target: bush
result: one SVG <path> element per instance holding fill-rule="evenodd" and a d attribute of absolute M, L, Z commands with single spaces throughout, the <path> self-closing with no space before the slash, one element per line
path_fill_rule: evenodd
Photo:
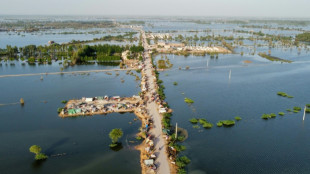
<path fill-rule="evenodd" d="M 290 109 L 286 109 L 286 111 L 291 112 L 293 111 Z"/>
<path fill-rule="evenodd" d="M 61 103 L 66 104 L 67 102 L 67 100 L 62 100 Z"/>
<path fill-rule="evenodd" d="M 212 128 L 213 126 L 213 124 L 208 122 L 206 119 L 199 119 L 199 123 L 205 128 Z"/>
<path fill-rule="evenodd" d="M 184 100 L 185 102 L 191 104 L 195 102 L 193 100 L 189 98 L 185 98 Z"/>
<path fill-rule="evenodd" d="M 233 120 L 221 120 L 220 122 L 225 126 L 233 126 L 235 123 L 235 121 Z"/>
<path fill-rule="evenodd" d="M 179 84 L 177 82 L 173 82 L 173 85 L 177 86 Z"/>
<path fill-rule="evenodd" d="M 201 127 L 198 125 L 193 125 L 194 130 L 195 129 L 199 129 Z"/>
<path fill-rule="evenodd" d="M 46 154 L 41 153 L 41 149 L 42 150 L 40 146 L 36 145 L 32 145 L 29 149 L 29 151 L 36 154 L 35 156 L 35 160 L 44 160 L 48 158 L 48 156 L 44 155 Z"/>
<path fill-rule="evenodd" d="M 189 120 L 192 124 L 197 124 L 198 123 L 198 119 L 194 118 L 193 118 Z"/>
<path fill-rule="evenodd" d="M 240 121 L 242 118 L 238 116 L 237 117 L 236 115 L 235 120 Z"/>
<path fill-rule="evenodd" d="M 275 118 L 276 116 L 276 114 L 275 113 L 271 113 L 270 116 L 271 118 Z"/>
<path fill-rule="evenodd" d="M 199 119 L 199 123 L 202 124 L 206 123 L 208 121 L 205 119 Z"/>
<path fill-rule="evenodd" d="M 180 152 L 186 150 L 186 146 L 180 145 L 173 143 L 171 143 L 168 145 L 176 149 L 177 152 Z"/>
<path fill-rule="evenodd" d="M 189 157 L 183 156 L 176 159 L 176 164 L 179 168 L 183 168 L 192 161 L 188 158 Z"/>
<path fill-rule="evenodd" d="M 212 128 L 213 126 L 213 124 L 208 122 L 206 124 L 205 122 L 202 126 L 205 128 Z"/>
<path fill-rule="evenodd" d="M 293 110 L 296 111 L 301 111 L 301 107 L 294 107 Z"/>
<path fill-rule="evenodd" d="M 217 126 L 220 127 L 224 126 L 223 125 L 223 123 L 219 121 L 218 123 L 217 121 Z"/>
<path fill-rule="evenodd" d="M 272 117 L 268 114 L 264 114 L 260 117 L 263 119 L 268 119 Z"/>
<path fill-rule="evenodd" d="M 283 112 L 279 112 L 278 115 L 283 116 L 286 114 Z"/>
<path fill-rule="evenodd" d="M 187 173 L 185 169 L 181 168 L 179 168 L 177 172 L 177 174 L 186 174 Z"/>
<path fill-rule="evenodd" d="M 42 153 L 38 153 L 37 155 L 36 153 L 35 159 L 38 160 L 44 160 L 48 158 L 48 156 Z"/>
<path fill-rule="evenodd" d="M 57 111 L 58 113 L 62 113 L 60 112 L 65 108 L 58 108 Z"/>
<path fill-rule="evenodd" d="M 310 108 L 310 104 L 306 104 L 306 106 Z"/>
<path fill-rule="evenodd" d="M 288 95 L 286 93 L 282 92 L 277 92 L 277 95 L 284 97 L 287 97 Z"/>

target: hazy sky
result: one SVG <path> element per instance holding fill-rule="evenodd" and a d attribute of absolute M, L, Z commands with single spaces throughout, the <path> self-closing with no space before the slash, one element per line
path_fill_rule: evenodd
<path fill-rule="evenodd" d="M 310 0 L 0 0 L 0 14 L 18 15 L 22 14 L 33 15 L 151 15 L 182 16 L 233 16 L 266 17 L 310 17 Z"/>

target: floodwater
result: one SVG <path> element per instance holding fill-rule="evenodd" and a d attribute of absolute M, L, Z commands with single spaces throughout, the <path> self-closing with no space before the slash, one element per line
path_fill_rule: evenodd
<path fill-rule="evenodd" d="M 25 100 L 25 105 L 16 104 L 0 106 L 0 174 L 23 173 L 124 173 L 138 173 L 141 171 L 140 166 L 140 152 L 133 148 L 140 142 L 131 143 L 128 141 L 135 141 L 135 135 L 141 125 L 141 121 L 134 121 L 135 115 L 131 113 L 120 114 L 116 113 L 113 114 L 61 119 L 57 113 L 57 108 L 65 106 L 60 101 L 76 98 L 110 95 L 128 96 L 137 95 L 140 90 L 138 81 L 135 81 L 135 77 L 127 75 L 125 72 L 120 72 L 118 77 L 113 71 L 111 76 L 104 73 L 91 73 L 88 75 L 75 74 L 55 75 L 44 75 L 42 81 L 39 76 L 4 78 L 0 78 L 0 104 L 7 104 L 19 102 L 20 97 Z M 113 128 L 121 128 L 125 135 L 119 140 L 122 142 L 123 148 L 119 151 L 114 151 L 109 148 L 111 141 L 108 135 Z M 29 147 L 34 144 L 41 146 L 43 152 L 50 156 L 47 160 L 39 163 L 34 161 L 34 154 L 29 152 Z M 36 67 L 28 66 L 23 67 L 19 66 L 11 67 L 0 67 L 8 74 L 27 72 L 36 72 L 41 70 L 40 66 Z M 72 66 L 72 69 L 84 70 L 89 69 L 97 69 L 95 65 Z M 58 63 L 51 65 L 42 65 L 42 68 L 58 69 Z M 54 155 L 66 153 L 65 155 L 53 157 Z M 121 84 L 121 79 L 126 80 Z"/>
<path fill-rule="evenodd" d="M 271 62 L 257 56 L 243 56 L 231 54 L 232 55 L 219 55 L 218 59 L 212 59 L 208 56 L 179 56 L 167 55 L 173 65 L 172 69 L 160 73 L 160 79 L 164 81 L 166 100 L 173 110 L 172 125 L 177 122 L 179 126 L 188 130 L 189 138 L 182 144 L 188 147 L 183 153 L 191 159 L 188 169 L 189 173 L 273 173 L 310 173 L 309 157 L 310 153 L 309 147 L 310 143 L 310 114 L 307 114 L 305 121 L 302 121 L 303 112 L 295 114 L 286 112 L 286 109 L 291 109 L 295 106 L 304 107 L 306 103 L 310 103 L 310 98 L 308 98 L 310 81 L 307 77 L 310 72 L 310 54 L 295 57 L 294 62 L 290 64 L 286 63 Z M 189 121 L 193 117 L 206 119 L 215 125 L 212 129 L 194 129 Z M 236 116 L 242 117 L 242 121 L 237 121 L 234 127 L 216 127 L 216 123 L 220 120 L 232 120 Z M 274 119 L 266 120 L 261 119 L 261 115 L 265 113 L 276 113 L 285 112 L 286 116 L 278 116 Z M 294 96 L 293 100 L 277 96 L 277 91 L 282 91 Z M 190 106 L 183 101 L 186 96 L 196 102 Z M 249 60 L 254 63 L 244 64 L 243 60 Z M 229 76 L 230 69 L 232 71 L 230 81 Z M 177 86 L 173 86 L 173 82 L 178 82 Z M 160 59 L 161 55 L 157 55 L 156 60 Z M 185 71 L 186 66 L 191 68 Z"/>
<path fill-rule="evenodd" d="M 285 109 L 291 109 L 295 106 L 303 107 L 310 102 L 309 93 L 310 54 L 309 49 L 283 48 L 278 45 L 274 48 L 268 48 L 268 42 L 259 40 L 255 43 L 263 45 L 256 47 L 256 53 L 271 50 L 272 56 L 294 61 L 290 63 L 271 62 L 256 55 L 252 56 L 254 41 L 244 40 L 244 46 L 238 46 L 235 50 L 238 54 L 219 55 L 218 59 L 207 56 L 185 56 L 167 55 L 173 65 L 172 69 L 160 73 L 160 77 L 164 82 L 167 101 L 173 110 L 172 124 L 178 123 L 180 127 L 187 129 L 189 137 L 183 144 L 188 148 L 180 154 L 187 155 L 192 161 L 187 167 L 189 174 L 218 173 L 224 174 L 239 173 L 310 173 L 309 157 L 310 153 L 310 113 L 303 122 L 301 113 L 288 113 Z M 23 107 L 18 104 L 0 106 L 0 173 L 140 173 L 139 152 L 133 149 L 135 144 L 130 143 L 141 124 L 140 121 L 133 122 L 134 114 L 114 114 L 61 119 L 56 112 L 58 107 L 62 107 L 61 101 L 76 98 L 110 95 L 131 96 L 139 93 L 139 84 L 133 76 L 129 76 L 122 72 L 117 77 L 114 71 L 111 75 L 102 73 L 51 75 L 44 75 L 41 81 L 40 76 L 0 78 L 0 104 L 17 103 L 21 97 L 26 100 Z M 143 19 L 147 23 L 144 28 L 147 31 L 165 33 L 173 31 L 173 37 L 182 34 L 188 36 L 201 36 L 212 35 L 248 37 L 252 35 L 231 31 L 236 30 L 252 31 L 290 36 L 300 33 L 300 31 L 282 31 L 252 28 L 243 28 L 238 24 L 215 23 L 207 24 L 197 24 L 190 22 L 171 21 L 160 19 Z M 50 39 L 60 43 L 76 40 L 88 40 L 110 34 L 122 34 L 128 30 L 118 30 L 114 33 L 109 31 L 98 34 L 60 34 L 64 31 L 48 31 L 31 34 L 0 33 L 0 48 L 5 48 L 6 45 L 21 46 L 32 44 L 39 45 L 46 44 Z M 58 72 L 62 66 L 55 62 L 51 65 L 22 65 L 20 61 L 9 61 L 0 65 L 0 75 L 9 74 Z M 111 141 L 107 135 L 112 128 L 122 128 L 125 134 L 121 140 L 123 148 L 117 152 L 110 150 L 108 145 Z M 51 158 L 41 163 L 36 163 L 28 148 L 34 144 L 40 145 Z M 215 125 L 212 129 L 194 129 L 189 121 L 193 117 L 206 119 Z M 63 71 L 74 71 L 119 68 L 94 64 L 69 67 Z M 235 115 L 243 118 L 232 127 L 215 127 L 218 120 L 234 119 Z M 285 112 L 285 116 L 281 116 L 268 120 L 261 119 L 261 114 Z M 295 97 L 291 99 L 280 97 L 276 94 L 279 90 Z M 196 102 L 190 106 L 183 101 L 186 96 Z M 210 41 L 198 41 L 197 44 L 206 44 Z M 115 42 L 101 42 L 111 44 L 128 44 Z M 64 153 L 64 156 L 54 157 L 50 156 Z M 288 27 L 285 25 L 273 25 L 273 27 Z M 303 30 L 309 30 L 309 26 L 303 26 Z M 69 29 L 65 32 L 80 32 Z M 245 52 L 243 56 L 239 55 L 241 51 Z M 190 70 L 184 70 L 187 65 Z M 231 79 L 228 78 L 231 69 Z M 245 60 L 253 62 L 247 64 Z M 177 82 L 177 87 L 172 83 Z M 125 82 L 121 83 L 122 78 Z"/>

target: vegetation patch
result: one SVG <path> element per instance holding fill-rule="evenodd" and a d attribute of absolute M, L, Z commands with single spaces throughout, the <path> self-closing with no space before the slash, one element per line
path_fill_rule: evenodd
<path fill-rule="evenodd" d="M 287 60 L 272 56 L 268 55 L 265 53 L 258 53 L 258 55 L 271 61 L 277 61 L 289 63 L 292 63 L 294 61 Z"/>
<path fill-rule="evenodd" d="M 224 126 L 223 125 L 223 124 L 220 120 L 218 123 L 217 121 L 217 126 L 220 127 Z"/>
<path fill-rule="evenodd" d="M 58 108 L 57 110 L 58 114 L 62 112 L 61 111 L 65 108 Z"/>
<path fill-rule="evenodd" d="M 183 168 L 191 162 L 189 158 L 185 156 L 183 156 L 176 159 L 176 164 L 179 168 Z"/>
<path fill-rule="evenodd" d="M 236 115 L 235 120 L 239 121 L 243 119 L 239 116 L 237 116 Z"/>
<path fill-rule="evenodd" d="M 295 97 L 287 94 L 288 93 L 282 92 L 277 92 L 277 95 L 284 97 L 290 98 L 294 98 Z"/>
<path fill-rule="evenodd" d="M 191 104 L 195 102 L 193 100 L 189 98 L 185 98 L 184 101 L 189 104 Z"/>
<path fill-rule="evenodd" d="M 198 123 L 198 119 L 194 118 L 193 118 L 189 120 L 192 124 L 197 124 Z"/>
<path fill-rule="evenodd" d="M 220 120 L 222 121 L 218 121 L 220 122 L 225 126 L 231 126 L 235 125 L 235 121 L 233 120 Z"/>
<path fill-rule="evenodd" d="M 296 38 L 294 38 L 298 41 L 306 42 L 310 42 L 310 32 L 305 32 L 307 33 L 304 33 L 296 35 Z"/>
<path fill-rule="evenodd" d="M 35 160 L 44 160 L 48 158 L 48 156 L 43 153 L 41 153 L 41 149 L 42 150 L 40 146 L 36 145 L 32 145 L 29 149 L 29 151 L 35 154 Z"/>
<path fill-rule="evenodd" d="M 112 148 L 117 146 L 121 144 L 119 142 L 118 144 L 119 137 L 120 139 L 123 135 L 123 133 L 121 129 L 117 128 L 116 128 L 114 129 L 113 129 L 110 131 L 109 136 L 112 141 L 112 143 L 108 146 L 112 147 Z"/>
<path fill-rule="evenodd" d="M 301 111 L 301 107 L 296 107 L 296 106 L 292 109 L 295 111 Z"/>
<path fill-rule="evenodd" d="M 286 114 L 283 112 L 279 112 L 278 115 L 283 116 Z"/>
<path fill-rule="evenodd" d="M 263 119 L 267 119 L 266 120 L 272 117 L 268 114 L 264 114 L 260 117 Z"/>

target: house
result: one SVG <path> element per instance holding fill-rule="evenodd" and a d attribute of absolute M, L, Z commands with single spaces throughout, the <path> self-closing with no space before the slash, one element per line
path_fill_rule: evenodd
<path fill-rule="evenodd" d="M 48 45 L 51 45 L 55 43 L 55 42 L 51 40 L 52 41 L 48 41 Z"/>

